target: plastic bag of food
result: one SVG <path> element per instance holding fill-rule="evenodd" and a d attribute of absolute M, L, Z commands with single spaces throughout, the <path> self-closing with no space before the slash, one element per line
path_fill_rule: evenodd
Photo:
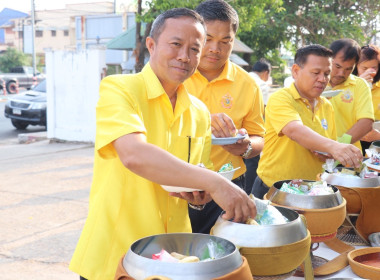
<path fill-rule="evenodd" d="M 222 166 L 219 170 L 218 172 L 225 172 L 233 170 L 233 166 L 231 162 L 229 163 L 227 163 Z"/>
<path fill-rule="evenodd" d="M 163 248 L 159 253 L 155 254 L 152 254 L 152 259 L 155 260 L 164 261 L 162 262 L 178 263 L 179 261 L 178 259 L 174 257 L 165 250 Z"/>

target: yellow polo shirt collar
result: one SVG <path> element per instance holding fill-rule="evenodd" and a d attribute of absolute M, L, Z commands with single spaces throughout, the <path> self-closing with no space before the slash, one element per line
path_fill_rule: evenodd
<path fill-rule="evenodd" d="M 209 82 L 212 83 L 219 81 L 226 80 L 233 82 L 234 82 L 236 74 L 236 72 L 230 60 L 227 60 L 226 64 L 224 66 L 222 73 L 215 79 Z M 208 83 L 207 79 L 200 73 L 198 69 L 197 69 L 194 74 L 195 75 L 200 76 L 197 78 L 201 77 L 201 79 L 204 79 L 206 83 Z"/>
<path fill-rule="evenodd" d="M 296 100 L 300 99 L 309 106 L 311 106 L 310 105 L 309 101 L 301 96 L 300 95 L 294 83 L 292 83 L 289 88 L 290 88 L 289 94 Z M 324 101 L 320 96 L 316 98 L 315 111 L 322 103 L 323 105 Z"/>
<path fill-rule="evenodd" d="M 144 79 L 147 86 L 147 99 L 154 99 L 159 97 L 163 95 L 167 95 L 158 78 L 151 68 L 150 63 L 147 63 L 142 70 L 142 74 Z M 187 109 L 189 108 L 192 102 L 190 99 L 187 91 L 183 84 L 180 84 L 177 90 L 177 100 L 175 110 L 175 118 L 183 113 Z"/>

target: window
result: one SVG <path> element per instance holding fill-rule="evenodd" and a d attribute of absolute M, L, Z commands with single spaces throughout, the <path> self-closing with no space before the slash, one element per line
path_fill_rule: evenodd
<path fill-rule="evenodd" d="M 68 30 L 64 30 L 64 36 L 68 36 L 69 35 L 69 31 Z"/>
<path fill-rule="evenodd" d="M 36 37 L 43 37 L 43 31 L 39 30 L 36 30 L 36 34 L 35 32 Z"/>
<path fill-rule="evenodd" d="M 54 37 L 56 36 L 56 30 L 52 30 L 51 32 L 51 36 Z"/>
<path fill-rule="evenodd" d="M 23 38 L 23 31 L 18 31 L 18 38 Z"/>

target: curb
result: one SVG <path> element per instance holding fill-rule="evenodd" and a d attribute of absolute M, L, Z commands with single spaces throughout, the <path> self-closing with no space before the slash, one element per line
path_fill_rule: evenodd
<path fill-rule="evenodd" d="M 41 131 L 43 132 L 27 133 L 18 134 L 18 142 L 21 144 L 26 144 L 38 141 L 46 140 L 47 138 L 47 132 L 45 131 Z"/>

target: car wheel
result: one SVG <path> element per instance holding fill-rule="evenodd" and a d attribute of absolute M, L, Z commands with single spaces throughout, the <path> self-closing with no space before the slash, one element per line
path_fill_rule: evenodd
<path fill-rule="evenodd" d="M 11 94 L 17 93 L 17 85 L 15 81 L 11 81 L 7 83 L 6 88 L 8 93 Z"/>
<path fill-rule="evenodd" d="M 17 129 L 18 129 L 22 130 L 27 128 L 29 124 L 25 122 L 17 120 L 12 119 L 11 121 L 13 126 Z"/>

